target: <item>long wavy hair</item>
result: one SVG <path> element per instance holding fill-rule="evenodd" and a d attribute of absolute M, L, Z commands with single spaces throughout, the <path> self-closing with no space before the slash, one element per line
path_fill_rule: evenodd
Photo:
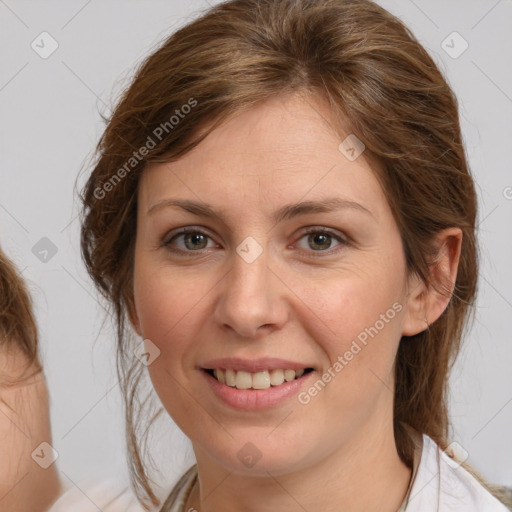
<path fill-rule="evenodd" d="M 364 157 L 378 164 L 374 171 L 385 193 L 402 238 L 408 272 L 417 274 L 424 282 L 449 295 L 450 283 L 434 282 L 430 271 L 436 256 L 432 240 L 441 229 L 456 226 L 464 232 L 455 289 L 443 314 L 426 330 L 414 336 L 401 338 L 395 364 L 394 429 L 397 450 L 404 463 L 411 467 L 414 447 L 402 423 L 430 436 L 443 450 L 449 443 L 449 421 L 447 403 L 448 376 L 465 330 L 470 326 L 477 284 L 478 256 L 475 234 L 477 199 L 462 140 L 456 97 L 428 53 L 399 19 L 369 0 L 233 0 L 218 4 L 175 32 L 141 63 L 106 123 L 106 128 L 95 150 L 91 173 L 81 194 L 82 208 L 81 252 L 89 273 L 111 307 L 117 330 L 117 369 L 125 400 L 127 442 L 132 482 L 142 504 L 157 504 L 140 449 L 142 441 L 147 441 L 148 427 L 163 410 L 148 415 L 138 391 L 145 369 L 133 356 L 134 337 L 129 321 L 133 305 L 133 274 L 138 180 L 147 163 L 175 161 L 199 144 L 208 134 L 229 117 L 273 96 L 290 92 L 307 91 L 327 99 L 334 116 L 366 145 Z"/>

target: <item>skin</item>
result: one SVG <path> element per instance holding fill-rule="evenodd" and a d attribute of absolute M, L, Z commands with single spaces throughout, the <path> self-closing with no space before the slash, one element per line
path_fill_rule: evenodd
<path fill-rule="evenodd" d="M 46 378 L 42 372 L 30 377 L 35 367 L 26 368 L 26 357 L 17 348 L 8 350 L 2 345 L 0 351 L 0 461 L 0 510 L 15 512 L 45 512 L 62 492 L 63 489 L 55 463 L 44 470 L 32 457 L 34 450 L 43 442 L 52 443 L 49 413 L 49 398 Z"/>
<path fill-rule="evenodd" d="M 130 313 L 135 331 L 158 347 L 161 353 L 148 368 L 155 389 L 165 408 L 192 442 L 198 465 L 199 482 L 187 505 L 203 512 L 218 511 L 309 510 L 396 511 L 404 498 L 412 473 L 398 458 L 393 433 L 393 368 L 400 336 L 417 334 L 438 318 L 449 301 L 407 273 L 401 238 L 384 193 L 364 155 L 351 162 L 337 149 L 342 140 L 333 128 L 328 106 L 320 98 L 293 95 L 275 97 L 231 118 L 179 161 L 149 166 L 142 174 L 138 194 L 138 213 L 134 271 L 134 309 Z M 219 401 L 209 389 L 197 365 L 216 357 L 279 357 L 315 366 L 318 377 L 346 352 L 357 335 L 376 322 L 396 302 L 403 307 L 307 406 L 293 397 L 275 408 L 257 412 L 236 410 Z M 371 214 L 349 208 L 327 213 L 311 213 L 276 223 L 271 218 L 273 212 L 286 204 L 335 196 L 354 201 L 371 210 Z M 436 271 L 455 281 L 462 234 L 456 227 L 439 233 L 440 260 Z M 203 201 L 224 212 L 225 220 L 199 216 L 171 206 L 147 211 L 160 201 L 171 198 Z M 248 235 L 257 240 L 264 252 L 249 264 L 235 250 Z M 251 469 L 242 464 L 236 454 L 249 441 L 261 452 L 261 458 Z M 343 245 L 333 237 L 325 241 L 303 233 L 307 227 L 328 228 L 349 242 Z M 209 237 L 205 240 L 173 235 L 183 226 L 194 226 Z M 182 249 L 183 255 L 174 254 L 169 248 Z"/>

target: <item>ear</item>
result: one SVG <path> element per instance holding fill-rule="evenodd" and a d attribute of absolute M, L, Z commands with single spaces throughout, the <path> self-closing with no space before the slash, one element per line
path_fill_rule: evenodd
<path fill-rule="evenodd" d="M 460 228 L 451 227 L 443 230 L 436 235 L 433 242 L 437 249 L 437 256 L 430 265 L 430 278 L 433 284 L 427 285 L 416 275 L 410 277 L 408 284 L 409 293 L 407 299 L 407 309 L 403 324 L 402 331 L 402 336 L 412 336 L 425 330 L 440 317 L 447 307 L 452 296 L 456 280 L 462 241 L 462 232 Z"/>

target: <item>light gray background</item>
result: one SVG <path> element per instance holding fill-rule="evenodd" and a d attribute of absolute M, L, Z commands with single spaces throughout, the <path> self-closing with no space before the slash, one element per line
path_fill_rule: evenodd
<path fill-rule="evenodd" d="M 125 474 L 124 431 L 114 367 L 114 335 L 108 323 L 102 328 L 103 310 L 80 260 L 78 210 L 73 187 L 80 169 L 95 146 L 103 127 L 98 111 L 107 113 L 136 65 L 164 37 L 209 5 L 204 1 L 29 1 L 0 0 L 0 238 L 3 249 L 16 262 L 34 297 L 41 338 L 42 351 L 50 392 L 54 448 L 59 452 L 58 466 L 66 483 L 106 474 Z M 471 168 L 477 181 L 480 203 L 480 235 L 482 266 L 476 322 L 452 375 L 452 412 L 455 440 L 469 452 L 469 462 L 492 482 L 512 485 L 512 279 L 511 262 L 512 180 L 511 167 L 512 115 L 512 5 L 511 1 L 425 0 L 384 1 L 379 2 L 405 21 L 442 69 L 459 98 L 463 131 Z M 162 461 L 166 473 L 161 482 L 169 486 L 194 460 L 189 440 L 170 422 L 161 425 L 157 462 Z M 43 30 L 51 34 L 60 47 L 48 58 L 43 60 L 30 46 Z M 455 60 L 440 45 L 455 30 L 470 44 L 467 50 Z M 31 250 L 42 237 L 48 237 L 58 250 L 46 263 L 39 260 Z M 448 39 L 456 51 L 461 41 Z"/>

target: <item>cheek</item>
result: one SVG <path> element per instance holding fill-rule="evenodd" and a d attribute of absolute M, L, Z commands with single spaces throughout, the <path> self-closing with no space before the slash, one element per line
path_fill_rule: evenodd
<path fill-rule="evenodd" d="M 212 286 L 205 277 L 197 273 L 178 271 L 164 266 L 148 271 L 149 265 L 144 266 L 142 260 L 140 266 L 135 266 L 134 283 L 134 291 L 135 305 L 141 326 L 142 336 L 149 339 L 158 346 L 161 352 L 161 361 L 173 367 L 177 366 L 180 361 L 182 353 L 186 353 L 195 332 L 197 332 L 203 320 L 200 320 L 208 292 Z"/>
<path fill-rule="evenodd" d="M 141 325 L 142 336 L 156 345 L 160 351 L 159 355 L 148 367 L 148 372 L 155 390 L 166 410 L 177 424 L 186 431 L 190 429 L 189 416 L 199 412 L 194 409 L 196 402 L 190 399 L 190 370 L 198 360 L 194 340 L 198 338 L 195 334 L 203 321 L 198 318 L 202 315 L 202 300 L 207 291 L 192 281 L 167 268 L 162 268 L 150 273 L 139 268 L 135 270 L 134 281 L 135 304 Z"/>
<path fill-rule="evenodd" d="M 404 309 L 399 293 L 395 286 L 363 286 L 364 282 L 356 280 L 347 280 L 327 289 L 313 297 L 313 302 L 324 306 L 315 310 L 317 318 L 312 321 L 311 330 L 317 332 L 315 340 L 320 346 L 328 360 L 319 378 L 326 384 L 315 384 L 317 389 L 325 389 L 319 394 L 323 396 L 313 406 L 318 414 L 322 414 L 324 403 L 337 404 L 334 413 L 332 407 L 328 408 L 329 414 L 340 418 L 340 422 L 344 422 L 349 417 L 356 419 L 372 413 L 381 397 L 386 397 L 393 386 L 393 367 L 401 334 L 401 320 Z M 311 399 L 317 395 L 316 389 L 309 388 L 301 399 L 305 401 Z"/>
<path fill-rule="evenodd" d="M 302 287 L 301 296 L 311 311 L 309 313 L 311 334 L 327 358 L 328 367 L 323 368 L 325 381 L 329 381 L 325 398 L 340 405 L 340 409 L 355 415 L 362 414 L 374 404 L 381 392 L 392 388 L 393 368 L 396 352 L 401 335 L 401 325 L 404 308 L 400 287 L 401 283 L 398 275 L 378 266 L 373 274 L 368 271 L 364 273 L 351 272 L 336 280 L 327 280 L 320 286 Z"/>
<path fill-rule="evenodd" d="M 383 334 L 399 332 L 398 325 L 401 317 L 399 313 L 403 308 L 403 298 L 400 293 L 400 288 L 396 283 L 400 280 L 386 279 L 381 276 L 380 279 L 369 274 L 364 275 L 352 273 L 343 278 L 326 280 L 320 285 L 316 282 L 313 287 L 303 283 L 299 296 L 308 307 L 314 315 L 309 314 L 322 328 L 321 332 L 328 334 L 324 339 L 331 340 L 328 345 L 334 349 L 344 349 L 347 343 L 358 337 L 364 341 L 364 333 L 370 331 L 375 334 L 373 327 Z"/>

